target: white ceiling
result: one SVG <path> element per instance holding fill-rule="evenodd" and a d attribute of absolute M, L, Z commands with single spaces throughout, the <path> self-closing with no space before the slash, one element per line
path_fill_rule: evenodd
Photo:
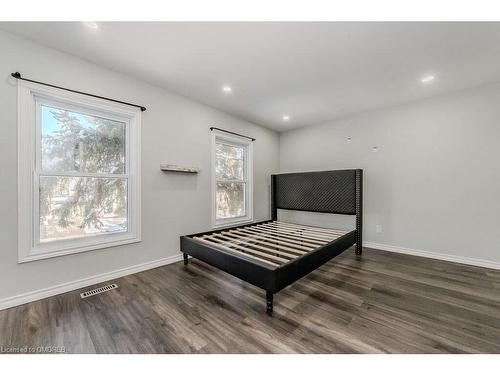
<path fill-rule="evenodd" d="M 500 23 L 278 23 L 162 23 L 101 22 L 95 31 L 78 22 L 48 23 L 21 22 L 4 23 L 0 27 L 43 44 L 138 78 L 251 121 L 279 131 L 316 124 L 358 112 L 394 105 L 461 89 L 500 79 Z M 430 86 L 420 83 L 421 76 L 435 73 L 436 79 Z M 226 84 L 233 88 L 232 94 L 224 94 L 221 89 Z M 281 117 L 285 114 L 290 115 L 290 121 L 284 122 Z"/>

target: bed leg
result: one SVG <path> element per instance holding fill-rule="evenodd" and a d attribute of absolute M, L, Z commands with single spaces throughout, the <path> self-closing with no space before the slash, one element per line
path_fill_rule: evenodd
<path fill-rule="evenodd" d="M 188 263 L 188 255 L 185 253 L 183 253 L 184 266 L 185 265 L 189 264 Z"/>
<path fill-rule="evenodd" d="M 266 291 L 266 310 L 267 314 L 272 316 L 273 310 L 273 293 L 269 291 Z"/>

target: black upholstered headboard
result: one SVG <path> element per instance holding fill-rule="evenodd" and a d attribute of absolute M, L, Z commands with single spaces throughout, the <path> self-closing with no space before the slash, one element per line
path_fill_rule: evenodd
<path fill-rule="evenodd" d="M 277 220 L 277 209 L 283 209 L 316 212 L 351 215 L 360 216 L 362 207 L 362 169 L 353 169 L 351 170 L 337 170 L 313 172 L 292 173 L 272 175 L 271 187 L 272 195 L 272 212 L 273 220 Z"/>

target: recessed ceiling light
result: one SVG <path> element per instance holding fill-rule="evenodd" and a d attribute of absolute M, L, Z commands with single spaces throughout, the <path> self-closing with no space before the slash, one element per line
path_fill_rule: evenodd
<path fill-rule="evenodd" d="M 227 86 L 223 86 L 222 89 L 223 92 L 228 93 L 232 92 L 232 88 L 231 87 L 226 85 Z"/>
<path fill-rule="evenodd" d="M 422 77 L 420 81 L 424 84 L 429 84 L 435 81 L 435 75 L 428 75 L 423 77 Z"/>
<path fill-rule="evenodd" d="M 91 29 L 96 30 L 100 27 L 99 26 L 96 22 L 90 21 L 86 21 L 88 22 L 82 22 L 85 26 Z"/>
<path fill-rule="evenodd" d="M 286 115 L 283 115 L 282 117 L 283 121 L 289 121 L 290 120 L 290 116 Z"/>

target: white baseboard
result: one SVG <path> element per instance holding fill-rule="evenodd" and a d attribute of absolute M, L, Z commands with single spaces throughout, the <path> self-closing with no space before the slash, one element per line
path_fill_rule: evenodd
<path fill-rule="evenodd" d="M 9 308 L 67 292 L 128 275 L 151 269 L 177 262 L 182 260 L 182 253 L 153 261 L 125 268 L 62 284 L 6 298 L 0 299 L 0 310 Z M 371 242 L 363 242 L 364 247 L 405 254 L 441 260 L 493 269 L 500 270 L 500 262 L 458 256 L 422 250 L 401 247 Z"/>
<path fill-rule="evenodd" d="M 475 266 L 493 269 L 500 270 L 500 262 L 498 262 L 474 258 L 458 256 L 447 254 L 415 249 L 401 247 L 377 243 L 371 242 L 364 242 L 363 247 L 370 248 L 411 255 L 441 260 L 458 263 Z"/>
<path fill-rule="evenodd" d="M 51 287 L 45 288 L 30 292 L 6 298 L 0 299 L 0 310 L 9 308 L 45 298 L 64 293 L 95 284 L 151 269 L 170 264 L 182 260 L 182 253 L 179 254 L 153 261 L 140 264 L 101 274 L 61 284 Z"/>

